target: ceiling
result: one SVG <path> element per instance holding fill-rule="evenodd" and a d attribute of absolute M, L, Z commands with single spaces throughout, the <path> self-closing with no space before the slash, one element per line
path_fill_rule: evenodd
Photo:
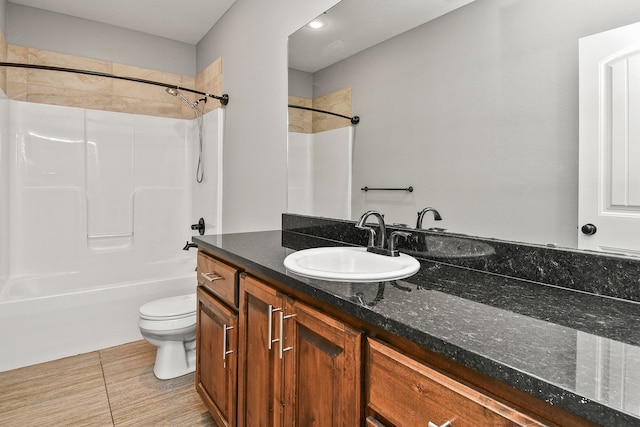
<path fill-rule="evenodd" d="M 298 70 L 313 73 L 363 50 L 439 17 L 473 1 L 472 0 L 344 0 L 319 17 L 328 24 L 321 29 L 315 30 L 305 26 L 289 37 L 289 67 Z"/>
<path fill-rule="evenodd" d="M 8 0 L 12 3 L 50 11 L 125 28 L 174 40 L 193 45 L 197 44 L 232 5 L 236 0 Z"/>
<path fill-rule="evenodd" d="M 344 0 L 326 12 L 322 18 L 329 24 L 320 30 L 303 28 L 289 38 L 289 67 L 303 71 L 315 72 L 356 53 L 449 12 L 474 0 L 374 0 Z M 112 25 L 174 40 L 193 45 L 197 44 L 233 4 L 237 0 L 7 0 L 13 3 Z"/>

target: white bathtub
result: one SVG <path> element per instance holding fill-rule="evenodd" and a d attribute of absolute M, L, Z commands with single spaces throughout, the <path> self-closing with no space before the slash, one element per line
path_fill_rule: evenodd
<path fill-rule="evenodd" d="M 222 122 L 222 109 L 205 114 L 203 155 L 205 180 L 196 184 L 195 173 L 198 156 L 198 130 L 195 121 L 118 113 L 15 101 L 0 101 L 0 372 L 141 339 L 138 327 L 138 308 L 146 302 L 160 298 L 195 292 L 195 251 L 184 252 L 182 248 L 192 235 L 191 225 L 205 218 L 208 233 L 220 233 Z"/>
<path fill-rule="evenodd" d="M 185 272 L 166 277 L 114 283 L 101 287 L 84 289 L 79 277 L 73 275 L 16 279 L 8 282 L 0 299 L 0 372 L 21 367 L 96 350 L 142 339 L 138 329 L 138 308 L 144 303 L 155 299 L 194 292 L 196 288 L 195 263 L 192 263 L 191 272 Z"/>

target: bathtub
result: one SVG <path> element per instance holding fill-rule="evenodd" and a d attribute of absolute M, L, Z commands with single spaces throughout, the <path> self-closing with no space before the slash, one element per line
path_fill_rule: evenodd
<path fill-rule="evenodd" d="M 182 267 L 173 265 L 155 265 L 152 273 L 145 277 L 128 276 L 126 281 L 95 286 L 96 280 L 76 273 L 9 279 L 0 297 L 0 372 L 65 357 L 93 351 L 142 339 L 138 327 L 138 308 L 144 303 L 155 299 L 194 292 L 197 286 L 194 262 L 182 263 Z"/>
<path fill-rule="evenodd" d="M 205 180 L 197 184 L 195 174 L 198 157 L 198 128 L 195 121 L 100 111 L 16 101 L 4 101 L 0 106 L 0 372 L 142 339 L 138 329 L 138 309 L 142 304 L 160 298 L 196 292 L 196 252 L 181 250 L 193 233 L 190 226 L 201 218 L 206 219 L 206 233 L 220 233 L 223 112 L 219 109 L 206 114 L 203 121 Z"/>

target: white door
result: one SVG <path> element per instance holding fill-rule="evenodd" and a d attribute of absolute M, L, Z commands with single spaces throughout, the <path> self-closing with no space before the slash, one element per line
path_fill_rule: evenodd
<path fill-rule="evenodd" d="M 579 39 L 579 93 L 580 97 L 579 130 L 579 203 L 578 248 L 600 250 L 640 255 L 640 23 Z"/>

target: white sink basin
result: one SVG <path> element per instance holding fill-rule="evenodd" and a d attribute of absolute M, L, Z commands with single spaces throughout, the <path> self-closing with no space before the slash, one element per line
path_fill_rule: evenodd
<path fill-rule="evenodd" d="M 298 251 L 287 256 L 284 261 L 284 266 L 289 270 L 299 275 L 311 278 L 332 281 L 357 282 L 371 282 L 396 280 L 408 277 L 414 274 L 419 270 L 420 264 L 416 259 L 408 255 L 401 253 L 399 257 L 391 257 L 367 252 L 365 247 L 323 247 Z"/>

